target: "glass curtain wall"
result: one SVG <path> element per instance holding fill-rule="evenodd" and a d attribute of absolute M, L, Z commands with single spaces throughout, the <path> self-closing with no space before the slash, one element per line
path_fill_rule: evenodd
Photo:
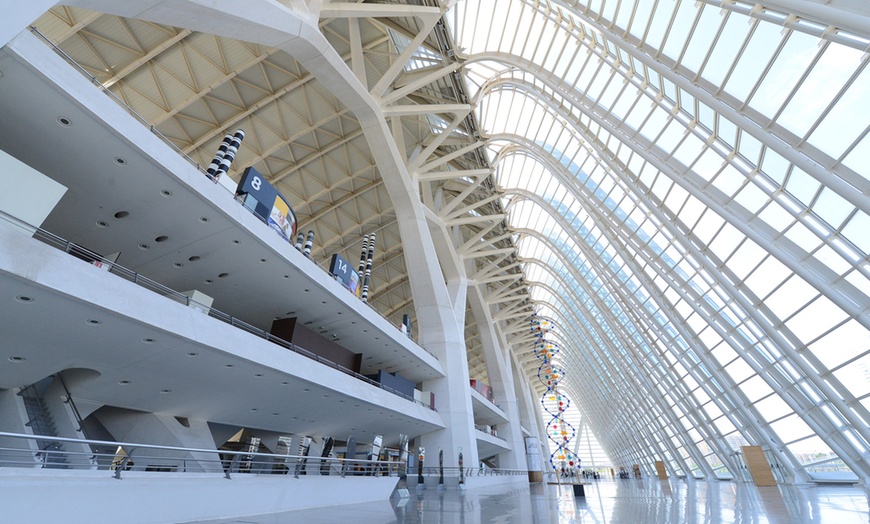
<path fill-rule="evenodd" d="M 746 443 L 766 447 L 791 480 L 800 481 L 836 472 L 870 481 L 870 330 L 870 170 L 870 142 L 867 117 L 870 74 L 866 69 L 867 36 L 836 29 L 823 20 L 810 20 L 740 2 L 654 1 L 543 1 L 466 0 L 453 5 L 449 18 L 456 47 L 461 53 L 503 202 L 539 312 L 557 321 L 565 389 L 616 466 L 665 460 L 674 475 L 738 477 L 736 452 Z"/>

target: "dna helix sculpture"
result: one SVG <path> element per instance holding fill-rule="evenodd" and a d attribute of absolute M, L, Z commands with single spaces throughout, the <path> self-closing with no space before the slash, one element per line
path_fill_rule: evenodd
<path fill-rule="evenodd" d="M 538 378 L 546 388 L 541 398 L 541 404 L 544 411 L 551 417 L 547 426 L 547 437 L 553 444 L 551 448 L 550 463 L 556 473 L 560 471 L 567 473 L 580 467 L 580 460 L 570 449 L 570 444 L 576 435 L 576 429 L 564 419 L 564 415 L 570 405 L 570 399 L 559 390 L 558 386 L 565 373 L 554 361 L 560 350 L 557 344 L 547 339 L 547 335 L 553 327 L 553 323 L 549 320 L 535 315 L 532 319 L 531 328 L 535 336 L 534 352 L 540 363 L 537 374 Z"/>

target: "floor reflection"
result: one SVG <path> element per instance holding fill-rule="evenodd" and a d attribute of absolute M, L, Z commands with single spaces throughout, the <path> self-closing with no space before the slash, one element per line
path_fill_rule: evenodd
<path fill-rule="evenodd" d="M 839 524 L 870 524 L 870 498 L 867 491 L 858 487 L 823 486 L 785 486 L 762 488 L 747 484 L 724 481 L 688 481 L 680 479 L 598 480 L 586 487 L 586 498 L 574 497 L 572 487 L 541 484 L 520 484 L 467 491 L 428 489 L 418 493 L 412 490 L 410 498 L 366 504 L 357 504 L 214 522 L 271 524 L 292 522 L 309 523 L 461 524 L 620 524 L 624 523 L 681 524 L 745 523 L 760 524 L 824 523 Z"/>

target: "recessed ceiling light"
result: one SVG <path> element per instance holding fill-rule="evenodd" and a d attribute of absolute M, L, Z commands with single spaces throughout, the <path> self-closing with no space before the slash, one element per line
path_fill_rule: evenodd
<path fill-rule="evenodd" d="M 225 272 L 224 273 L 220 273 L 218 276 L 218 278 L 224 278 L 228 276 L 229 274 Z"/>
<path fill-rule="evenodd" d="M 87 323 L 93 325 L 98 325 L 102 323 L 100 320 L 96 319 L 89 319 L 88 318 Z"/>
<path fill-rule="evenodd" d="M 125 158 L 121 157 L 115 157 L 114 160 L 115 163 L 119 165 L 125 165 L 127 164 L 127 160 Z"/>
<path fill-rule="evenodd" d="M 159 243 L 163 242 L 167 241 L 169 237 L 165 235 L 163 235 L 156 237 L 154 240 Z"/>
<path fill-rule="evenodd" d="M 161 194 L 166 197 L 171 197 L 173 193 L 172 192 L 172 191 L 166 189 L 162 189 L 164 190 L 161 190 Z"/>
<path fill-rule="evenodd" d="M 96 225 L 101 228 L 106 228 L 110 225 L 106 222 L 101 220 L 96 222 Z"/>
<path fill-rule="evenodd" d="M 29 296 L 21 295 L 20 295 L 15 298 L 16 301 L 23 303 L 32 303 L 35 299 Z"/>
<path fill-rule="evenodd" d="M 198 355 L 198 353 L 196 352 L 188 352 L 186 355 L 189 357 L 194 357 Z"/>
<path fill-rule="evenodd" d="M 57 122 L 62 126 L 64 127 L 68 127 L 72 125 L 72 123 L 70 119 L 66 117 L 62 116 L 61 116 L 57 118 Z"/>
<path fill-rule="evenodd" d="M 262 377 L 263 375 L 262 373 L 258 373 L 253 376 L 257 377 Z"/>
<path fill-rule="evenodd" d="M 265 263 L 267 260 L 265 258 L 261 258 L 260 261 L 261 263 Z"/>
<path fill-rule="evenodd" d="M 278 412 L 274 412 L 273 411 L 272 416 L 278 416 L 279 414 Z"/>
<path fill-rule="evenodd" d="M 213 282 L 213 280 L 209 279 L 204 280 L 204 283 L 207 284 L 212 284 Z"/>
<path fill-rule="evenodd" d="M 163 389 L 159 391 L 161 392 L 159 393 L 164 394 L 169 394 L 171 391 L 171 389 Z"/>
<path fill-rule="evenodd" d="M 201 257 L 195 255 L 188 258 L 188 260 L 192 262 L 200 260 Z"/>
<path fill-rule="evenodd" d="M 173 263 L 173 265 L 174 267 L 179 268 L 183 267 L 183 263 L 177 262 Z"/>
<path fill-rule="evenodd" d="M 129 212 L 127 211 L 123 211 L 123 210 L 115 213 L 114 216 L 117 219 L 121 219 L 126 217 L 129 216 Z"/>
<path fill-rule="evenodd" d="M 155 342 L 155 339 L 153 338 L 146 338 L 142 340 L 145 343 L 150 344 Z"/>
<path fill-rule="evenodd" d="M 129 385 L 131 382 L 128 380 L 120 380 L 119 383 L 121 385 Z"/>
<path fill-rule="evenodd" d="M 234 364 L 225 364 L 226 369 L 227 368 L 231 368 L 234 367 Z"/>
<path fill-rule="evenodd" d="M 143 250 L 147 250 L 151 248 L 150 247 L 148 244 L 146 244 L 143 243 L 138 245 L 139 249 Z"/>
<path fill-rule="evenodd" d="M 290 383 L 287 381 L 282 381 L 281 383 L 282 385 L 286 385 Z"/>
<path fill-rule="evenodd" d="M 250 411 L 254 412 L 258 411 L 258 408 L 251 408 Z"/>
<path fill-rule="evenodd" d="M 288 279 L 289 279 L 289 275 L 283 275 L 283 278 Z"/>
<path fill-rule="evenodd" d="M 25 360 L 26 360 L 26 358 L 21 356 L 12 356 L 8 358 L 9 361 L 14 362 L 21 362 Z"/>
<path fill-rule="evenodd" d="M 240 244 L 240 240 L 233 240 L 232 243 L 235 244 Z"/>
<path fill-rule="evenodd" d="M 309 392 L 310 390 L 310 388 L 304 388 L 303 391 L 305 392 Z"/>
<path fill-rule="evenodd" d="M 202 216 L 204 217 L 200 217 L 199 220 L 204 223 L 210 222 L 209 221 L 209 219 L 210 218 Z"/>

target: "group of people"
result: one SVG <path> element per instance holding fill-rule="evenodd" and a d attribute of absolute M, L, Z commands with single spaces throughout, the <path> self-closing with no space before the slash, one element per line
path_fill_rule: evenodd
<path fill-rule="evenodd" d="M 561 478 L 574 478 L 575 476 L 581 478 L 585 480 L 596 480 L 600 479 L 600 475 L 597 471 L 587 470 L 577 470 L 573 468 L 567 468 L 563 467 L 560 472 Z"/>

